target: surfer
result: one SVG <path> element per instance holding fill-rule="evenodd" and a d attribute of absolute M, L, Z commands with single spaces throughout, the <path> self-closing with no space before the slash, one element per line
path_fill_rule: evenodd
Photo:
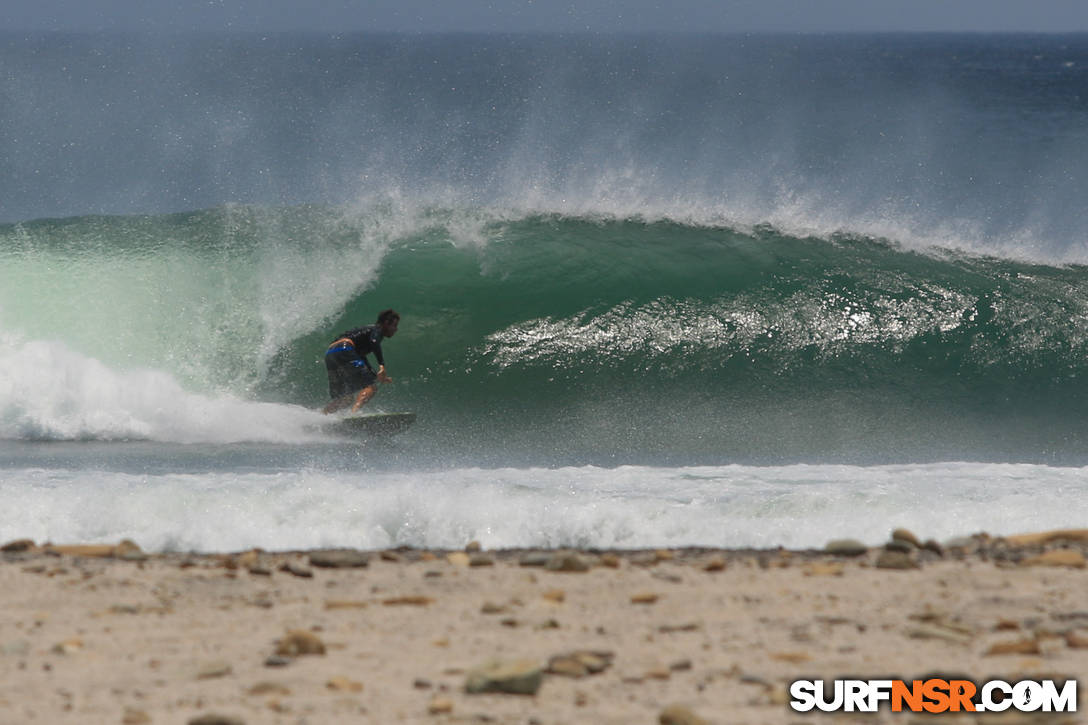
<path fill-rule="evenodd" d="M 325 355 L 331 400 L 322 411 L 327 414 L 350 405 L 353 412 L 358 411 L 377 391 L 377 382 L 386 383 L 394 382 L 386 373 L 381 345 L 382 339 L 395 336 L 401 316 L 390 308 L 379 313 L 376 324 L 355 328 L 343 333 L 329 345 Z M 378 363 L 377 373 L 373 370 L 366 356 L 372 352 Z"/>

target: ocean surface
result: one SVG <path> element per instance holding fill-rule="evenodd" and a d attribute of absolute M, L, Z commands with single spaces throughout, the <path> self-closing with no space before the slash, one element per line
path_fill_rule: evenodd
<path fill-rule="evenodd" d="M 937 539 L 983 531 L 1000 534 L 1088 524 L 1088 35 L 671 36 L 667 35 L 124 35 L 0 33 L 0 501 L 0 540 L 111 541 L 130 536 L 147 550 L 289 549 L 322 546 L 518 547 L 815 546 L 848 535 L 876 545 L 897 525 Z M 393 437 L 336 437 L 316 411 L 328 399 L 322 351 L 341 330 L 372 321 L 387 306 L 402 313 L 400 332 L 384 346 L 390 376 L 371 409 L 417 412 L 417 425 Z"/>

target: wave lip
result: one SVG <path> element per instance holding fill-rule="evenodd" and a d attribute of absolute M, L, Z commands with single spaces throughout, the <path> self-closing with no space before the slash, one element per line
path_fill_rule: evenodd
<path fill-rule="evenodd" d="M 872 235 L 1047 261 L 1088 261 L 1084 215 L 1085 115 L 1081 69 L 1088 64 L 1088 45 L 1079 37 L 934 35 L 753 36 L 337 36 L 199 36 L 170 38 L 95 35 L 6 34 L 0 41 L 7 128 L 0 150 L 12 169 L 0 179 L 3 221 L 89 213 L 157 213 L 221 205 L 238 199 L 258 205 L 341 204 L 382 193 L 425 204 L 525 209 L 571 215 L 769 222 L 789 232 L 846 230 Z"/>

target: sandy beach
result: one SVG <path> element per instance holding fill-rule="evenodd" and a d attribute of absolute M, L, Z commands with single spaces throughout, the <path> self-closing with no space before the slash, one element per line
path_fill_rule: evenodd
<path fill-rule="evenodd" d="M 899 530 L 885 547 L 862 547 L 851 541 L 830 542 L 827 550 L 485 551 L 470 543 L 464 551 L 382 551 L 245 552 L 228 554 L 147 554 L 132 543 L 60 547 L 22 540 L 5 544 L 0 573 L 0 723 L 399 723 L 688 723 L 915 722 L 934 718 L 904 713 L 811 715 L 791 711 L 787 685 L 798 678 L 956 677 L 973 681 L 1076 678 L 1088 670 L 1088 571 L 1085 566 L 1088 531 L 1063 531 L 996 539 L 981 534 L 938 544 Z M 999 714 L 944 714 L 941 722 L 1083 723 L 1082 714 L 1023 714 L 1012 711 Z"/>

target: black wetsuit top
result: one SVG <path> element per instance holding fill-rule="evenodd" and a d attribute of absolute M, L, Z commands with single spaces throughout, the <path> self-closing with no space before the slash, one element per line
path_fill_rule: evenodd
<path fill-rule="evenodd" d="M 347 338 L 351 340 L 356 352 L 361 359 L 372 352 L 380 366 L 385 365 L 381 347 L 383 336 L 379 325 L 369 325 L 356 328 L 340 334 L 336 339 L 338 340 Z"/>

